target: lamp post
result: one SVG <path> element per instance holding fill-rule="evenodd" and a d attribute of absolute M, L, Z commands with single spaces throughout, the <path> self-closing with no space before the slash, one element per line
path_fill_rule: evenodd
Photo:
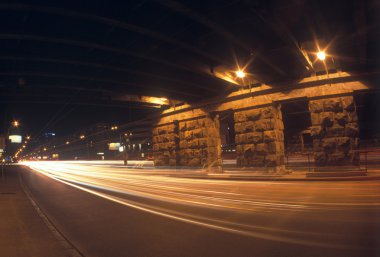
<path fill-rule="evenodd" d="M 130 143 L 130 139 L 129 138 L 130 134 L 128 133 L 123 134 L 125 135 L 125 139 L 123 147 L 124 151 L 123 152 L 124 165 L 126 166 L 128 162 L 128 156 L 127 149 L 126 145 Z"/>

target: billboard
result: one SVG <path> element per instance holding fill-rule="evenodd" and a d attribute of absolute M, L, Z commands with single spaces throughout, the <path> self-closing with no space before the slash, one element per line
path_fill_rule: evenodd
<path fill-rule="evenodd" d="M 11 143 L 22 143 L 22 136 L 20 135 L 9 135 L 9 139 Z"/>
<path fill-rule="evenodd" d="M 109 143 L 109 150 L 119 150 L 120 146 L 120 143 Z"/>

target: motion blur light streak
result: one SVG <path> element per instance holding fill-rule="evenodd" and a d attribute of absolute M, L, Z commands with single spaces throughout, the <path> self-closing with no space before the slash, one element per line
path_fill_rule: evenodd
<path fill-rule="evenodd" d="M 231 215 L 252 215 L 259 213 L 281 212 L 291 217 L 300 212 L 307 213 L 313 213 L 328 209 L 332 211 L 342 211 L 353 208 L 367 208 L 371 206 L 379 206 L 378 199 L 380 195 L 378 188 L 379 184 L 374 182 L 362 193 L 367 196 L 359 197 L 351 202 L 339 202 L 333 198 L 348 193 L 325 184 L 318 191 L 312 190 L 299 195 L 299 185 L 290 183 L 237 181 L 181 178 L 175 177 L 179 172 L 184 175 L 185 171 L 125 168 L 117 165 L 121 162 L 59 162 L 50 161 L 48 162 L 24 162 L 25 165 L 40 173 L 58 181 L 98 196 L 142 211 L 172 219 L 210 228 L 268 240 L 297 244 L 349 249 L 360 249 L 361 246 L 341 243 L 346 235 L 342 234 L 331 234 L 327 237 L 321 232 L 290 229 L 275 223 L 264 226 L 254 219 L 247 219 L 231 220 Z M 327 190 L 331 196 L 324 202 L 312 201 L 308 194 L 316 194 L 325 195 Z M 279 196 L 285 193 L 293 195 L 287 201 L 281 200 Z M 215 210 L 210 214 L 206 210 Z"/>

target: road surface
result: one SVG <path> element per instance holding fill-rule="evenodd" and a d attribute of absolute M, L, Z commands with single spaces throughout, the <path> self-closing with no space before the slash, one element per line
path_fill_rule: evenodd
<path fill-rule="evenodd" d="M 321 182 L 231 181 L 226 180 L 196 179 L 173 177 L 171 170 L 139 169 L 125 168 L 114 163 L 100 162 L 29 162 L 18 168 L 25 185 L 41 208 L 62 234 L 86 256 L 131 256 L 135 257 L 152 256 L 256 256 L 335 256 L 380 256 L 380 181 Z"/>

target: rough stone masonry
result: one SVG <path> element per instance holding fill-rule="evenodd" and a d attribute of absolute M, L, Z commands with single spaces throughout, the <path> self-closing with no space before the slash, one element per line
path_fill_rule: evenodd
<path fill-rule="evenodd" d="M 158 125 L 158 126 L 153 129 L 153 149 L 155 166 L 183 166 L 200 167 L 221 166 L 221 153 L 220 144 L 219 125 L 218 118 L 213 119 L 209 116 L 204 114 L 200 116 L 195 113 L 189 112 L 180 117 L 174 116 L 167 120 L 171 122 Z"/>
<path fill-rule="evenodd" d="M 179 158 L 181 166 L 217 166 L 221 164 L 220 149 L 219 123 L 217 119 L 215 121 L 208 117 L 204 117 L 188 121 L 183 121 L 179 123 Z"/>
<path fill-rule="evenodd" d="M 359 147 L 359 134 L 358 119 L 356 111 L 356 107 L 352 96 L 346 96 L 342 97 L 339 97 L 309 101 L 309 108 L 311 115 L 312 124 L 311 131 L 311 135 L 313 138 L 313 146 L 315 165 L 320 168 L 327 166 L 352 165 L 359 165 L 359 152 L 357 151 Z"/>
<path fill-rule="evenodd" d="M 234 117 L 235 122 L 237 161 L 237 166 L 248 166 L 263 167 L 278 171 L 284 169 L 284 143 L 283 124 L 280 105 L 253 109 L 235 112 Z"/>

